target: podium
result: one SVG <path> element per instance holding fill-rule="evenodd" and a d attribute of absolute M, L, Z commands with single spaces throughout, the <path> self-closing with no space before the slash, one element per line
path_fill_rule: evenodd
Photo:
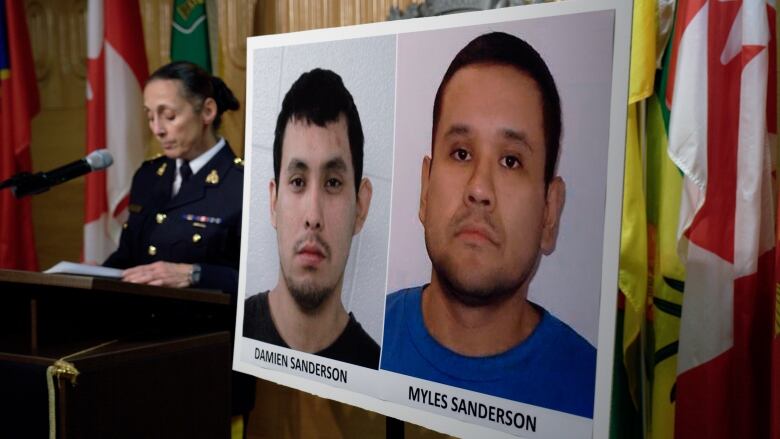
<path fill-rule="evenodd" d="M 0 437 L 47 438 L 53 422 L 57 438 L 177 438 L 227 438 L 230 434 L 230 381 L 232 341 L 231 336 L 235 305 L 229 295 L 214 291 L 146 286 L 99 278 L 5 270 L 0 270 Z"/>

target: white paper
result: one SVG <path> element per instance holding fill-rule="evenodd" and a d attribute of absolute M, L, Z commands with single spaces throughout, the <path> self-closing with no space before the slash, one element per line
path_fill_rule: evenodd
<path fill-rule="evenodd" d="M 92 265 L 62 261 L 43 272 L 47 274 L 67 274 L 91 276 L 117 279 L 121 279 L 123 270 L 119 269 Z"/>

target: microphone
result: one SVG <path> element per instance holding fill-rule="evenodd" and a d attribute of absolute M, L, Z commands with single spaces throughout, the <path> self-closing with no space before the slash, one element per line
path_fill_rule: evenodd
<path fill-rule="evenodd" d="M 93 171 L 105 169 L 113 164 L 113 158 L 107 149 L 101 149 L 92 152 L 86 157 L 46 172 L 40 172 L 33 174 L 27 172 L 18 174 L 11 178 L 0 184 L 0 189 L 7 187 L 11 187 L 13 193 L 16 198 L 21 198 L 28 195 L 38 194 L 46 191 L 51 187 L 57 185 Z"/>

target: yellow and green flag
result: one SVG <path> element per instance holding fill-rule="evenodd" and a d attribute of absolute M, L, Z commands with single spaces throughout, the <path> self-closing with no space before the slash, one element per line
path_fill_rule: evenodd
<path fill-rule="evenodd" d="M 649 362 L 651 367 L 650 416 L 649 427 L 653 437 L 674 437 L 675 388 L 680 321 L 685 275 L 685 271 L 677 252 L 677 231 L 682 183 L 682 174 L 666 154 L 669 112 L 663 100 L 665 82 L 662 78 L 657 94 L 650 98 L 647 105 L 648 223 L 653 243 L 651 248 L 652 294 L 651 352 Z"/>
<path fill-rule="evenodd" d="M 206 0 L 175 0 L 173 7 L 173 13 L 171 43 L 171 61 L 189 61 L 199 65 L 208 72 L 212 72 L 212 67 L 210 53 L 206 4 Z"/>
<path fill-rule="evenodd" d="M 615 364 L 613 370 L 614 381 L 612 401 L 611 437 L 643 437 L 642 419 L 644 412 L 641 365 L 642 360 L 641 341 L 642 328 L 647 308 L 648 258 L 647 223 L 642 146 L 644 135 L 640 109 L 644 102 L 653 92 L 655 68 L 657 22 L 655 0 L 635 0 L 634 4 L 627 120 L 625 164 L 618 287 L 624 298 L 624 305 L 617 315 Z"/>
<path fill-rule="evenodd" d="M 639 115 L 641 102 L 652 95 L 655 71 L 656 38 L 657 30 L 656 7 L 654 0 L 638 0 L 634 3 L 626 145 L 626 149 L 620 255 L 619 289 L 625 296 L 625 309 L 622 347 L 628 375 L 629 390 L 637 408 L 641 407 L 639 362 L 638 340 L 646 309 L 648 274 L 647 225 L 642 156 L 642 146 L 643 132 Z"/>

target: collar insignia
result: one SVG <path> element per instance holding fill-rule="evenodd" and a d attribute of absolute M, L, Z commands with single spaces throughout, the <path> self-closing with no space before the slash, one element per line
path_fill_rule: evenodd
<path fill-rule="evenodd" d="M 214 185 L 219 183 L 219 176 L 216 170 L 212 170 L 206 177 L 205 179 L 206 183 L 213 184 L 215 184 Z"/>

